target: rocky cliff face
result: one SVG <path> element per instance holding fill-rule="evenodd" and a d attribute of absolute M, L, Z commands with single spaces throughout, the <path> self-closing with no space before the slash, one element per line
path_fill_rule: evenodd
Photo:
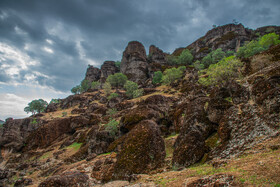
<path fill-rule="evenodd" d="M 149 76 L 149 73 L 146 53 L 144 46 L 140 42 L 136 41 L 133 41 L 128 43 L 128 45 L 123 53 L 123 55 L 120 68 L 121 72 L 127 76 L 129 80 L 133 81 L 139 84 L 143 84 Z"/>
<path fill-rule="evenodd" d="M 87 80 L 91 82 L 100 80 L 101 74 L 101 73 L 100 69 L 97 68 L 90 65 L 89 65 L 87 69 L 86 76 L 85 75 L 85 80 Z"/>

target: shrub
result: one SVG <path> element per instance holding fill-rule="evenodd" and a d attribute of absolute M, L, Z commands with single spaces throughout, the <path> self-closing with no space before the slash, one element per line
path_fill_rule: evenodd
<path fill-rule="evenodd" d="M 178 58 L 177 63 L 175 64 L 182 65 L 188 65 L 192 64 L 193 56 L 189 50 L 187 49 L 183 50 L 182 52 Z"/>
<path fill-rule="evenodd" d="M 74 94 L 79 94 L 81 92 L 81 88 L 80 85 L 78 85 L 74 87 L 71 89 L 71 92 Z"/>
<path fill-rule="evenodd" d="M 254 40 L 250 42 L 244 43 L 246 44 L 242 47 L 240 47 L 237 53 L 237 57 L 243 58 L 241 57 L 243 57 L 247 58 L 265 50 L 267 50 L 270 46 L 280 44 L 279 35 L 278 35 L 274 33 L 269 33 L 271 34 L 267 34 L 259 38 L 258 41 Z"/>
<path fill-rule="evenodd" d="M 204 69 L 204 65 L 201 63 L 199 63 L 201 62 L 197 60 L 194 64 L 194 68 L 198 70 L 200 70 Z"/>
<path fill-rule="evenodd" d="M 178 69 L 183 72 L 186 70 L 186 66 L 180 66 L 176 69 Z"/>
<path fill-rule="evenodd" d="M 224 85 L 228 83 L 229 80 L 240 77 L 241 76 L 240 69 L 242 67 L 243 63 L 238 59 L 233 56 L 231 56 L 226 58 L 225 58 L 217 63 L 218 64 L 213 64 L 206 70 L 202 70 L 209 76 L 207 77 L 203 77 L 199 79 L 199 83 L 200 83 L 203 85 L 210 86 L 208 85 L 215 86 Z"/>
<path fill-rule="evenodd" d="M 119 96 L 117 93 L 111 93 L 108 97 L 109 101 L 110 100 Z"/>
<path fill-rule="evenodd" d="M 144 92 L 144 91 L 143 87 L 142 89 L 138 89 L 133 92 L 133 98 L 137 98 L 142 96 Z"/>
<path fill-rule="evenodd" d="M 91 86 L 90 81 L 85 79 L 81 82 L 80 88 L 82 89 L 80 89 L 82 93 L 88 91 L 88 90 Z"/>
<path fill-rule="evenodd" d="M 103 86 L 104 92 L 106 96 L 109 96 L 111 93 L 112 87 L 111 89 L 111 84 L 109 82 L 105 82 Z"/>
<path fill-rule="evenodd" d="M 123 87 L 127 80 L 127 76 L 121 73 L 116 73 L 113 75 L 109 75 L 106 81 L 107 83 L 108 81 L 111 85 L 112 86 L 117 87 L 115 88 Z"/>
<path fill-rule="evenodd" d="M 62 112 L 62 117 L 66 117 L 67 116 L 67 112 Z"/>
<path fill-rule="evenodd" d="M 177 64 L 177 58 L 179 57 L 172 55 L 168 55 L 167 58 L 168 64 L 172 64 L 171 65 Z"/>
<path fill-rule="evenodd" d="M 161 82 L 163 75 L 161 71 L 157 71 L 156 73 L 155 71 L 152 82 L 153 84 L 157 84 Z"/>
<path fill-rule="evenodd" d="M 115 108 L 111 108 L 113 109 L 109 109 L 106 113 L 108 113 L 106 114 L 112 117 L 113 115 L 117 113 L 117 109 Z"/>
<path fill-rule="evenodd" d="M 120 61 L 116 61 L 115 63 L 116 67 L 120 68 L 121 61 L 120 63 Z"/>
<path fill-rule="evenodd" d="M 112 136 L 116 136 L 116 134 L 118 131 L 118 126 L 119 122 L 113 119 L 111 119 L 109 123 L 104 125 L 105 126 L 105 130 L 110 132 L 108 133 Z"/>
<path fill-rule="evenodd" d="M 212 64 L 214 64 L 218 62 L 223 59 L 226 55 L 226 53 L 221 50 L 223 49 L 220 48 L 216 49 L 217 50 L 211 52 L 206 56 L 202 59 L 202 62 L 206 68 L 210 66 Z"/>
<path fill-rule="evenodd" d="M 129 98 L 133 98 L 133 92 L 138 89 L 138 84 L 131 81 L 127 81 L 124 86 L 125 91 L 126 89 L 126 94 Z"/>
<path fill-rule="evenodd" d="M 94 89 L 98 89 L 100 86 L 100 82 L 98 81 L 93 81 L 91 84 L 91 88 Z"/>
<path fill-rule="evenodd" d="M 166 85 L 170 85 L 172 83 L 177 79 L 181 78 L 183 74 L 183 71 L 178 68 L 170 68 L 172 69 L 167 69 L 164 71 L 164 75 L 162 79 L 162 83 Z"/>

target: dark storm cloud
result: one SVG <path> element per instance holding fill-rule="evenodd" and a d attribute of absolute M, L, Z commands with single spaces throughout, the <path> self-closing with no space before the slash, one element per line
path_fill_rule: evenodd
<path fill-rule="evenodd" d="M 123 51 L 130 40 L 140 40 L 148 50 L 149 45 L 154 44 L 166 51 L 171 52 L 177 47 L 186 46 L 206 33 L 214 25 L 221 25 L 232 22 L 233 18 L 249 27 L 254 28 L 266 25 L 280 25 L 279 0 L 269 0 L 265 1 L 257 0 L 215 0 L 211 1 L 205 0 L 178 0 L 174 1 L 164 0 L 91 0 L 62 0 L 58 1 L 52 0 L 45 1 L 27 0 L 23 1 L 9 0 L 0 0 L 0 41 L 20 50 L 39 63 L 20 71 L 20 75 L 17 81 L 26 80 L 26 75 L 33 74 L 39 84 L 53 87 L 64 92 L 79 83 L 84 76 L 87 64 L 94 64 L 99 67 L 104 60 L 120 60 Z M 1 74 L 0 78 L 4 80 L 7 75 Z M 33 73 L 38 71 L 41 75 Z"/>

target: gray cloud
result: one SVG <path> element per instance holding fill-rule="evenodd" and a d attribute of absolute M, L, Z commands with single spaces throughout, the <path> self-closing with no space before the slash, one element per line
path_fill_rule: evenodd
<path fill-rule="evenodd" d="M 32 65 L 28 65 L 26 69 L 21 69 L 19 75 L 11 77 L 3 71 L 0 75 L 0 80 L 7 82 L 13 80 L 19 82 L 29 81 L 33 74 L 32 80 L 43 86 L 49 86 L 61 91 L 67 91 L 80 82 L 83 77 L 88 63 L 100 66 L 104 60 L 120 60 L 123 51 L 130 40 L 140 40 L 148 50 L 149 45 L 154 44 L 166 51 L 171 53 L 176 47 L 186 46 L 203 35 L 211 28 L 213 24 L 222 25 L 230 22 L 234 19 L 251 28 L 255 28 L 266 25 L 280 25 L 279 16 L 280 1 L 276 0 L 263 1 L 259 0 L 238 0 L 234 1 L 226 0 L 215 0 L 211 1 L 205 0 L 178 0 L 174 1 L 162 0 L 145 1 L 133 0 L 79 0 L 63 0 L 57 1 L 53 0 L 43 1 L 30 0 L 26 1 L 6 0 L 0 0 L 0 42 L 22 51 L 29 59 L 39 63 Z M 13 62 L 7 60 L 0 63 L 11 64 L 18 62 L 13 58 Z"/>

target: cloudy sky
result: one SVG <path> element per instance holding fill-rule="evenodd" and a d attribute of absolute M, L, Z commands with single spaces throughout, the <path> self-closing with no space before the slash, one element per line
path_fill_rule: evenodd
<path fill-rule="evenodd" d="M 130 40 L 137 40 L 143 43 L 147 50 L 150 44 L 154 44 L 167 52 L 171 52 L 178 47 L 186 46 L 205 34 L 214 25 L 221 25 L 229 23 L 234 19 L 252 29 L 266 25 L 280 25 L 280 0 L 274 0 L 164 0 L 48 0 L 44 1 L 38 0 L 0 0 L 0 120 L 8 117 L 21 118 L 27 116 L 22 110 L 31 100 L 42 98 L 49 101 L 53 98 L 63 98 L 70 94 L 69 90 L 83 79 L 88 64 L 94 65 L 98 67 L 106 60 L 120 60 L 123 51 Z"/>

